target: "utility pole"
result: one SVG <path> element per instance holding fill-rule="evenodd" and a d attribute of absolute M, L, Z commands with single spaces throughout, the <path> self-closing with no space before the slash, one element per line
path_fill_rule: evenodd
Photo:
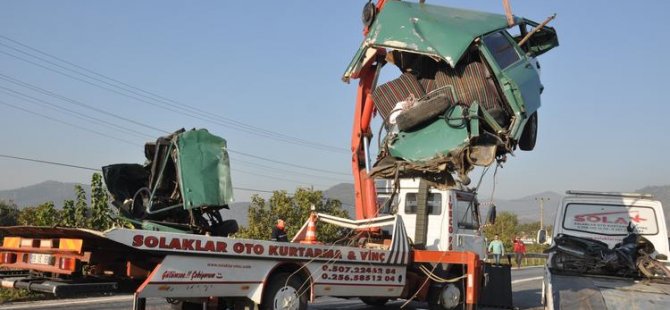
<path fill-rule="evenodd" d="M 536 197 L 535 199 L 536 201 L 540 201 L 540 213 L 541 211 L 540 220 L 540 225 L 541 225 L 540 229 L 544 229 L 544 220 L 543 222 L 544 214 L 544 202 L 545 200 L 548 201 L 551 199 L 547 197 Z"/>

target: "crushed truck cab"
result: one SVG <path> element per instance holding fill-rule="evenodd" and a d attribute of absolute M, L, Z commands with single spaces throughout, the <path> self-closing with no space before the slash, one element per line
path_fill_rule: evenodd
<path fill-rule="evenodd" d="M 523 150 L 532 150 L 535 144 L 538 121 L 537 114 L 543 89 L 539 76 L 540 67 L 536 57 L 559 45 L 554 28 L 519 17 L 507 18 L 501 15 L 419 3 L 395 1 L 382 1 L 384 6 L 369 14 L 367 33 L 359 49 L 343 75 L 343 80 L 360 79 L 359 105 L 372 105 L 381 117 L 386 131 L 372 175 L 388 177 L 395 175 L 397 169 L 402 174 L 416 173 L 442 175 L 446 172 L 457 172 L 464 183 L 468 184 L 467 174 L 474 165 L 487 166 L 519 146 Z M 387 64 L 394 64 L 400 71 L 400 77 L 377 85 L 381 68 Z M 506 29 L 518 26 L 520 35 L 512 36 Z M 362 113 L 372 113 L 370 107 Z"/>

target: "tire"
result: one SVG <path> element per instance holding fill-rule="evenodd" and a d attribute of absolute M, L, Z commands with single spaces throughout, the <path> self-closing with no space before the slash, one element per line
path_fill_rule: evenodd
<path fill-rule="evenodd" d="M 518 143 L 519 148 L 524 151 L 532 151 L 534 148 L 536 143 L 538 124 L 538 119 L 537 112 L 534 112 L 529 118 L 525 125 Z"/>
<path fill-rule="evenodd" d="M 136 192 L 133 197 L 133 201 L 130 207 L 131 213 L 135 219 L 141 220 L 145 219 L 148 215 L 146 209 L 149 203 L 149 197 L 151 196 L 151 192 L 149 188 L 143 187 Z"/>
<path fill-rule="evenodd" d="M 421 102 L 415 106 L 407 110 L 402 112 L 397 116 L 396 121 L 399 130 L 404 131 L 410 131 L 431 120 L 435 119 L 445 111 L 449 106 L 446 95 L 441 94 Z"/>
<path fill-rule="evenodd" d="M 212 235 L 215 236 L 227 237 L 230 235 L 237 233 L 239 230 L 239 226 L 236 220 L 226 220 L 222 222 L 212 226 L 211 231 L 212 231 Z"/>
<path fill-rule="evenodd" d="M 190 302 L 173 300 L 167 300 L 170 304 L 170 308 L 174 310 L 201 310 L 203 306 L 200 304 Z"/>
<path fill-rule="evenodd" d="M 307 294 L 303 287 L 302 293 L 299 293 L 302 284 L 302 279 L 296 275 L 291 276 L 289 273 L 278 273 L 270 278 L 270 279 L 264 290 L 262 301 L 260 308 L 262 310 L 307 310 Z"/>
<path fill-rule="evenodd" d="M 429 310 L 443 310 L 447 309 L 443 302 L 442 298 L 442 294 L 444 287 L 443 287 L 438 290 L 433 291 L 432 293 L 437 295 L 429 298 Z M 462 310 L 466 309 L 465 300 L 465 293 L 462 281 L 459 281 L 455 283 L 454 282 L 453 287 L 458 290 L 458 304 L 448 309 L 451 310 Z"/>
<path fill-rule="evenodd" d="M 360 297 L 360 300 L 364 302 L 366 305 L 378 307 L 382 307 L 388 302 L 389 298 L 383 297 Z"/>

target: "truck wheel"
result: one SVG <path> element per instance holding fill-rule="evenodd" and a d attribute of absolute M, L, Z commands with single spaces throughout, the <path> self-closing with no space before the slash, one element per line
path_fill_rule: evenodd
<path fill-rule="evenodd" d="M 296 275 L 291 276 L 289 273 L 280 273 L 272 276 L 265 289 L 260 310 L 307 310 L 307 300 L 306 291 L 304 287 L 301 290 L 302 279 Z"/>
<path fill-rule="evenodd" d="M 461 283 L 461 280 L 453 284 L 447 284 L 435 293 L 440 294 L 432 299 L 434 303 L 429 303 L 429 308 L 432 310 L 461 310 L 465 309 L 465 292 Z"/>
<path fill-rule="evenodd" d="M 364 302 L 366 304 L 372 306 L 381 307 L 385 305 L 388 302 L 389 298 L 383 297 L 360 297 L 360 300 Z"/>
<path fill-rule="evenodd" d="M 519 148 L 524 151 L 531 151 L 534 149 L 536 142 L 538 125 L 538 121 L 537 112 L 534 112 L 529 118 L 524 127 L 518 143 Z"/>
<path fill-rule="evenodd" d="M 171 303 L 170 308 L 174 310 L 201 310 L 203 306 L 200 304 L 190 302 L 174 300 L 168 299 L 168 303 Z"/>

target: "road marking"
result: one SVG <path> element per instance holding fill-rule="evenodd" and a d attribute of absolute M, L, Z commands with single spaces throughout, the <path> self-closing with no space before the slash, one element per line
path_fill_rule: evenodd
<path fill-rule="evenodd" d="M 116 302 L 125 301 L 133 301 L 133 295 L 126 295 L 124 296 L 100 297 L 88 298 L 68 301 L 66 300 L 53 300 L 43 301 L 27 302 L 23 302 L 12 304 L 6 304 L 2 305 L 2 310 L 9 310 L 30 309 L 42 306 L 44 307 L 49 306 L 53 306 L 55 302 L 59 306 L 83 304 L 98 303 Z"/>
<path fill-rule="evenodd" d="M 512 284 L 516 284 L 526 282 L 534 281 L 543 279 L 542 275 L 537 277 L 530 278 L 515 280 L 510 283 Z"/>

